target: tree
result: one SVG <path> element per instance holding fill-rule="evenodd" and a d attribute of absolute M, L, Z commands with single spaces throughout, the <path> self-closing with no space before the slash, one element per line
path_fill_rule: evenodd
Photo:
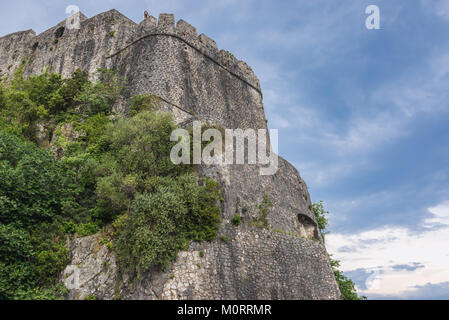
<path fill-rule="evenodd" d="M 66 172 L 61 164 L 57 162 L 53 155 L 29 142 L 22 141 L 19 137 L 7 134 L 0 129 L 0 299 L 28 298 L 33 294 L 39 295 L 40 289 L 46 287 L 50 287 L 57 282 L 58 276 L 68 262 L 67 249 L 57 224 L 76 205 L 75 200 L 76 191 L 72 183 L 70 172 Z"/>
<path fill-rule="evenodd" d="M 113 216 L 102 216 L 109 219 L 115 218 L 114 224 L 116 231 L 115 239 L 119 265 L 122 271 L 140 276 L 152 267 L 164 269 L 175 259 L 179 250 L 187 248 L 190 240 L 199 241 L 211 241 L 216 237 L 221 217 L 218 202 L 221 198 L 219 185 L 211 179 L 199 179 L 190 167 L 174 165 L 170 160 L 170 151 L 175 142 L 170 141 L 171 132 L 176 128 L 171 114 L 144 111 L 129 119 L 123 118 L 107 127 L 105 137 L 108 151 L 101 160 L 104 164 L 102 177 L 98 179 L 96 192 L 100 200 L 98 204 L 99 212 L 113 214 Z"/>
<path fill-rule="evenodd" d="M 358 296 L 355 286 L 354 282 L 343 274 L 338 268 L 340 267 L 340 261 L 336 260 L 329 256 L 330 263 L 336 280 L 340 290 L 342 300 L 364 300 L 367 298 L 363 296 Z M 314 202 L 312 206 L 315 215 L 319 230 L 321 234 L 324 242 L 328 221 L 327 216 L 329 212 L 325 210 L 323 200 L 318 202 Z"/>

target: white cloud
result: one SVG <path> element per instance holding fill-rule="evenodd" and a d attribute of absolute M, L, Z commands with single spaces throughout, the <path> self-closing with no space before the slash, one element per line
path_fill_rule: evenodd
<path fill-rule="evenodd" d="M 439 205 L 428 209 L 433 215 L 432 217 L 424 220 L 424 226 L 429 228 L 442 225 L 449 226 L 449 202 L 445 202 L 445 203 Z"/>
<path fill-rule="evenodd" d="M 374 273 L 369 279 L 366 290 L 359 290 L 362 295 L 392 295 L 398 297 L 409 296 L 419 286 L 424 286 L 430 284 L 436 284 L 449 281 L 449 246 L 449 201 L 428 209 L 431 217 L 423 222 L 422 227 L 427 228 L 419 232 L 400 227 L 393 227 L 387 226 L 355 234 L 329 234 L 326 239 L 328 251 L 341 261 L 341 267 L 343 271 L 351 271 L 359 269 L 369 270 Z M 401 265 L 408 265 L 419 263 L 420 267 L 413 270 L 402 269 L 394 266 Z M 429 223 L 434 227 L 438 224 L 438 228 L 429 228 Z"/>

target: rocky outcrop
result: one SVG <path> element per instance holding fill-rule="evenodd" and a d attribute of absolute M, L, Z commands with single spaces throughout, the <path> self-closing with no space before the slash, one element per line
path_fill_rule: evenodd
<path fill-rule="evenodd" d="M 114 253 L 108 249 L 100 235 L 70 240 L 68 245 L 72 256 L 71 265 L 65 270 L 64 281 L 70 289 L 70 298 L 81 299 L 91 295 L 104 299 L 122 298 L 127 299 L 339 299 L 339 291 L 331 269 L 325 248 L 319 234 L 306 185 L 295 168 L 283 159 L 279 159 L 279 170 L 273 176 L 260 176 L 258 165 L 196 166 L 200 175 L 209 176 L 219 181 L 224 199 L 222 210 L 223 221 L 218 239 L 210 243 L 192 243 L 188 251 L 180 253 L 177 260 L 167 272 L 150 271 L 141 281 L 131 280 L 117 272 Z M 67 77 L 77 68 L 88 71 L 92 78 L 97 68 L 113 68 L 130 81 L 130 91 L 126 95 L 150 93 L 162 98 L 164 110 L 172 111 L 178 123 L 185 125 L 196 120 L 231 129 L 267 129 L 265 114 L 263 110 L 263 97 L 259 81 L 249 66 L 226 51 L 218 49 L 216 43 L 204 34 L 198 36 L 195 28 L 182 20 L 176 23 L 173 15 L 163 14 L 157 19 L 149 15 L 138 25 L 114 10 L 87 19 L 82 15 L 80 30 L 65 29 L 63 22 L 37 36 L 31 30 L 0 38 L 0 68 L 4 76 L 9 77 L 20 64 L 17 59 L 26 61 L 25 74 L 38 74 L 46 67 Z M 257 206 L 266 194 L 274 204 L 268 215 L 269 230 L 260 229 L 250 223 L 258 215 Z M 236 213 L 242 214 L 244 223 L 236 228 L 229 222 Z"/>

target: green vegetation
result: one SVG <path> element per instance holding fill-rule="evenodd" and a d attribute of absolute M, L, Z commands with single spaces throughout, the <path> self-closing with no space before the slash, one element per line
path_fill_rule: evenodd
<path fill-rule="evenodd" d="M 356 291 L 355 284 L 352 280 L 347 277 L 339 270 L 340 262 L 336 260 L 329 256 L 330 261 L 333 272 L 341 293 L 341 298 L 344 300 L 366 300 L 366 296 L 358 296 Z M 326 233 L 326 228 L 328 224 L 327 214 L 328 216 L 329 212 L 324 209 L 324 205 L 323 201 L 313 203 L 312 207 L 317 221 L 319 230 L 324 240 L 324 236 Z"/>
<path fill-rule="evenodd" d="M 240 214 L 235 214 L 231 220 L 232 225 L 237 226 L 235 227 L 239 226 L 242 222 L 242 218 Z"/>
<path fill-rule="evenodd" d="M 270 227 L 268 219 L 268 215 L 269 211 L 273 206 L 273 204 L 269 198 L 267 194 L 265 194 L 261 203 L 258 204 L 257 207 L 259 211 L 259 216 L 255 219 L 253 220 L 252 225 L 253 225 L 259 228 L 265 229 L 269 229 Z"/>
<path fill-rule="evenodd" d="M 56 280 L 69 261 L 68 252 L 65 243 L 67 235 L 85 236 L 108 230 L 101 242 L 117 252 L 119 269 L 139 277 L 151 267 L 165 268 L 176 258 L 178 250 L 188 248 L 190 241 L 210 241 L 216 238 L 221 217 L 219 203 L 221 196 L 218 184 L 211 179 L 199 179 L 191 166 L 175 166 L 169 158 L 171 148 L 176 142 L 170 142 L 170 134 L 176 127 L 170 114 L 156 112 L 158 99 L 149 95 L 131 97 L 129 102 L 130 118 L 113 112 L 113 107 L 126 85 L 126 81 L 109 70 L 99 70 L 96 83 L 89 82 L 86 72 L 76 70 L 69 79 L 62 79 L 59 75 L 47 72 L 24 79 L 22 66 L 9 84 L 0 83 L 0 299 L 61 299 L 68 293 L 65 287 Z"/>
<path fill-rule="evenodd" d="M 301 236 L 297 233 L 287 231 L 281 230 L 283 229 L 273 228 L 272 231 L 285 235 L 287 235 L 295 237 L 299 237 Z"/>
<path fill-rule="evenodd" d="M 129 112 L 130 116 L 134 116 L 139 113 L 143 111 L 156 111 L 158 108 L 161 101 L 157 96 L 149 94 L 145 95 L 136 95 L 131 98 L 129 104 Z"/>
<path fill-rule="evenodd" d="M 329 212 L 324 209 L 324 203 L 322 200 L 318 202 L 314 202 L 312 205 L 312 209 L 315 215 L 319 231 L 320 231 L 323 241 L 325 240 L 325 235 L 326 231 L 325 230 L 328 224 L 327 214 L 328 216 Z"/>
<path fill-rule="evenodd" d="M 61 227 L 69 214 L 76 210 L 76 189 L 72 182 L 70 173 L 66 172 L 62 163 L 57 162 L 51 154 L 19 138 L 0 131 L 0 286 L 0 299 L 46 298 L 51 296 L 48 290 L 39 290 L 54 286 L 58 275 L 68 262 L 68 258 Z"/>

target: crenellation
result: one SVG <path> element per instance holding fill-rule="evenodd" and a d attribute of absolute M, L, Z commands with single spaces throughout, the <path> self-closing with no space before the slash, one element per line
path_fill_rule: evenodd
<path fill-rule="evenodd" d="M 218 48 L 216 42 L 203 33 L 199 36 L 199 41 L 207 47 L 212 49 L 216 51 L 218 51 Z"/>
<path fill-rule="evenodd" d="M 159 16 L 158 23 L 158 27 L 160 27 L 162 29 L 169 31 L 174 31 L 175 23 L 175 21 L 174 14 L 170 14 L 162 13 Z"/>
<path fill-rule="evenodd" d="M 152 29 L 156 27 L 157 25 L 157 19 L 153 16 L 149 15 L 138 25 L 140 26 L 144 29 Z"/>
<path fill-rule="evenodd" d="M 175 28 L 175 18 L 173 14 L 160 14 L 159 19 L 147 14 L 141 23 L 137 24 L 116 10 L 112 9 L 89 18 L 80 12 L 81 29 L 75 29 L 65 28 L 65 20 L 37 35 L 31 30 L 17 32 L 0 38 L 0 42 L 13 37 L 15 50 L 21 51 L 21 59 L 25 50 L 33 56 L 46 55 L 46 59 L 37 59 L 33 68 L 29 66 L 25 69 L 34 71 L 40 62 L 39 68 L 57 63 L 59 67 L 49 69 L 55 71 L 61 70 L 64 75 L 68 75 L 73 70 L 65 70 L 68 66 L 63 66 L 65 62 L 60 60 L 61 51 L 72 50 L 68 43 L 73 42 L 79 48 L 74 51 L 79 52 L 80 42 L 85 44 L 88 48 L 92 48 L 93 42 L 88 39 L 89 35 L 97 34 L 102 37 L 95 41 L 96 45 L 99 39 L 102 42 L 113 42 L 109 47 L 109 54 L 116 53 L 137 41 L 152 34 L 165 34 L 178 37 L 227 69 L 247 81 L 260 90 L 259 80 L 246 63 L 238 61 L 232 54 L 223 50 L 219 52 L 215 41 L 203 33 L 198 36 L 196 28 L 182 19 L 177 22 Z M 4 70 L 11 65 L 9 72 L 2 72 L 2 75 L 10 76 L 21 65 L 5 59 L 5 50 L 0 58 L 0 70 Z M 120 39 L 110 39 L 115 33 L 120 33 Z M 63 34 L 59 37 L 54 37 L 57 30 Z M 12 46 L 2 45 L 3 50 Z M 26 35 L 26 39 L 16 37 Z M 93 66 L 87 70 L 94 70 Z"/>
<path fill-rule="evenodd" d="M 259 80 L 250 66 L 245 62 L 241 60 L 240 59 L 237 63 L 237 66 L 239 70 L 239 73 L 242 74 L 243 78 L 247 79 L 248 81 L 257 87 L 260 88 L 260 82 Z"/>
<path fill-rule="evenodd" d="M 191 39 L 195 39 L 198 37 L 196 28 L 185 21 L 181 19 L 181 20 L 178 21 L 176 26 L 177 30 L 182 34 L 180 35 L 186 36 L 186 37 Z"/>
<path fill-rule="evenodd" d="M 219 53 L 219 61 L 226 67 L 233 71 L 235 71 L 236 67 L 237 67 L 238 61 L 233 54 L 226 50 L 221 49 Z"/>

